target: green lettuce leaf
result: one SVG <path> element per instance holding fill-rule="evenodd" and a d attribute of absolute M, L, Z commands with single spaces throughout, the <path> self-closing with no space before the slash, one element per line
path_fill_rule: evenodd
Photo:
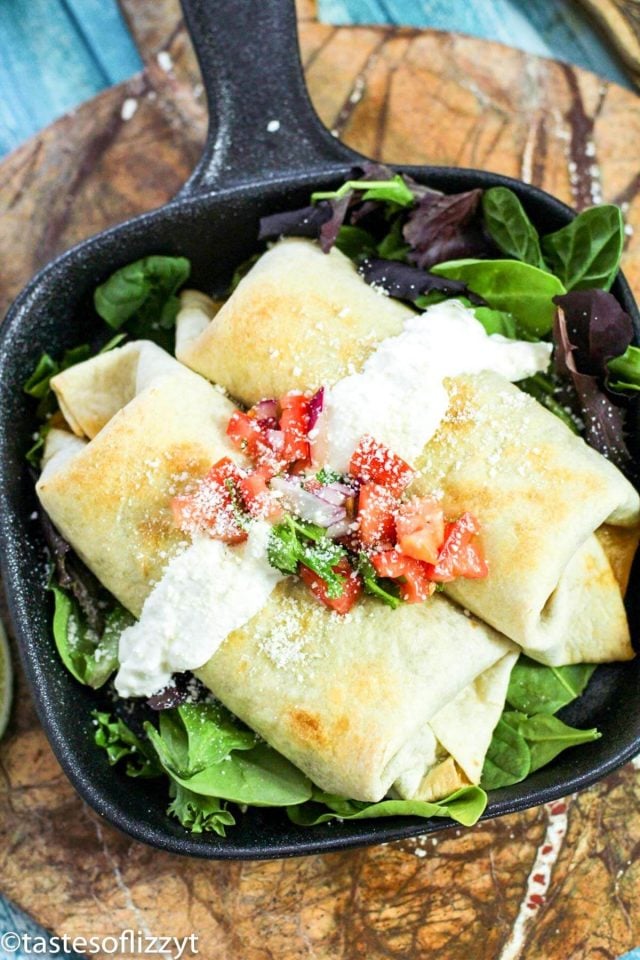
<path fill-rule="evenodd" d="M 448 817 L 465 826 L 472 826 L 477 822 L 486 807 L 487 797 L 485 791 L 479 787 L 469 786 L 456 791 L 446 798 L 437 802 L 386 799 L 376 803 L 369 803 L 344 799 L 324 792 L 314 787 L 311 801 L 302 805 L 287 808 L 287 816 L 296 824 L 302 826 L 311 826 L 334 819 L 349 820 L 371 819 L 391 816 Z"/>
<path fill-rule="evenodd" d="M 175 781 L 171 781 L 170 794 L 173 798 L 167 810 L 169 814 L 177 818 L 182 825 L 192 833 L 197 834 L 208 832 L 214 832 L 222 837 L 226 837 L 226 827 L 235 825 L 236 821 L 234 816 L 218 798 L 203 796 L 192 792 Z"/>
<path fill-rule="evenodd" d="M 113 717 L 110 713 L 93 710 L 92 715 L 96 729 L 94 739 L 96 744 L 106 751 L 109 764 L 113 766 L 127 758 L 126 771 L 127 775 L 131 777 L 149 778 L 161 776 L 163 772 L 148 744 L 135 735 L 131 729 L 118 717 Z"/>
<path fill-rule="evenodd" d="M 100 636 L 91 628 L 78 603 L 72 596 L 52 581 L 49 586 L 54 595 L 55 602 L 53 624 L 54 640 L 59 654 L 65 666 L 78 681 L 95 689 L 103 686 L 118 666 L 118 643 L 122 631 L 134 622 L 133 616 L 115 601 L 105 618 L 104 627 Z"/>
<path fill-rule="evenodd" d="M 218 704 L 193 704 L 161 712 L 158 730 L 149 722 L 145 723 L 145 731 L 163 768 L 173 781 L 195 794 L 255 806 L 284 806 L 305 802 L 311 795 L 311 783 L 296 767 L 240 724 L 231 714 Z"/>
<path fill-rule="evenodd" d="M 542 241 L 543 254 L 554 272 L 568 291 L 595 288 L 609 290 L 618 271 L 624 246 L 624 222 L 620 208 L 616 205 L 609 204 L 592 207 L 582 212 L 569 224 L 556 232 L 545 236 Z"/>
<path fill-rule="evenodd" d="M 182 257 L 150 256 L 129 264 L 114 272 L 94 293 L 95 309 L 108 325 L 117 331 L 126 325 L 128 331 L 135 337 L 150 339 L 169 349 L 172 347 L 173 329 L 179 307 L 179 300 L 176 294 L 189 277 L 191 268 L 190 261 Z"/>
<path fill-rule="evenodd" d="M 540 339 L 552 330 L 556 309 L 552 299 L 555 295 L 565 293 L 565 288 L 558 278 L 538 268 L 516 260 L 488 260 L 468 259 L 438 264 L 430 268 L 433 274 L 464 283 L 474 293 L 483 298 L 492 309 L 512 314 L 521 332 L 529 338 Z"/>

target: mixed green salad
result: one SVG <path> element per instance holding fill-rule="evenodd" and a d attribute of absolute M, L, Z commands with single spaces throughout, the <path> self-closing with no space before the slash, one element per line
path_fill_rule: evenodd
<path fill-rule="evenodd" d="M 470 307 L 488 332 L 519 339 L 554 341 L 553 368 L 518 384 L 629 475 L 633 462 L 625 439 L 625 418 L 630 397 L 640 389 L 640 348 L 632 346 L 633 322 L 609 290 L 618 272 L 625 234 L 620 208 L 604 204 L 584 211 L 565 227 L 541 237 L 514 192 L 503 186 L 446 196 L 378 164 L 366 164 L 336 191 L 314 193 L 308 206 L 262 218 L 259 242 L 286 236 L 314 237 L 326 253 L 334 245 L 354 261 L 365 281 L 420 309 L 454 296 Z M 170 791 L 168 811 L 189 831 L 224 833 L 247 806 L 283 807 L 292 822 L 307 826 L 327 820 L 406 815 L 447 816 L 467 826 L 476 822 L 486 806 L 486 791 L 521 781 L 569 747 L 598 738 L 598 730 L 575 730 L 556 714 L 584 692 L 595 666 L 548 667 L 521 656 L 512 672 L 505 708 L 486 758 L 481 786 L 468 786 L 437 803 L 387 799 L 377 803 L 363 803 L 322 793 L 300 771 L 223 708 L 192 675 L 179 675 L 174 686 L 144 702 L 105 697 L 93 714 L 96 745 L 130 777 L 161 778 Z M 132 337 L 149 339 L 172 351 L 179 290 L 190 277 L 190 261 L 180 257 L 150 256 L 119 269 L 95 291 L 95 307 L 106 326 L 103 346 L 80 345 L 57 360 L 44 353 L 24 388 L 36 402 L 37 431 L 26 459 L 37 470 L 47 431 L 61 419 L 49 381 L 54 374 Z M 53 635 L 62 663 L 78 682 L 107 692 L 118 665 L 118 640 L 133 618 L 98 582 L 44 515 L 40 516 L 51 560 L 49 583 L 54 602 Z M 260 254 L 256 253 L 235 271 L 231 291 Z M 369 570 L 370 590 L 383 589 Z"/>

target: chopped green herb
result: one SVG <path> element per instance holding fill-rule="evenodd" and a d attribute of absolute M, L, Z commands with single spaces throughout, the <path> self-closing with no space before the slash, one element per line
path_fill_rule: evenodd
<path fill-rule="evenodd" d="M 343 595 L 345 577 L 332 569 L 348 554 L 344 548 L 327 537 L 324 528 L 286 516 L 283 521 L 272 528 L 268 543 L 267 554 L 270 565 L 285 573 L 297 573 L 298 564 L 302 563 L 317 574 L 326 584 L 328 598 L 336 599 Z"/>
<path fill-rule="evenodd" d="M 391 580 L 378 577 L 374 568 L 369 558 L 366 553 L 360 552 L 358 555 L 357 567 L 358 571 L 362 577 L 365 591 L 369 594 L 375 596 L 394 610 L 403 602 L 399 594 L 398 585 Z"/>

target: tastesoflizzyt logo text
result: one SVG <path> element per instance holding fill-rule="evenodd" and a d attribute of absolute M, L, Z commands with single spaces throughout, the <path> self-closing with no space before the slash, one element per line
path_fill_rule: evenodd
<path fill-rule="evenodd" d="M 115 936 L 70 936 L 66 935 L 36 936 L 31 934 L 8 931 L 0 934 L 0 955 L 5 954 L 10 955 L 20 953 L 27 956 L 50 955 L 67 955 L 78 953 L 88 955 L 105 954 L 120 957 L 137 957 L 157 955 L 170 960 L 180 960 L 184 957 L 198 955 L 198 936 L 194 933 L 186 937 L 154 936 L 128 928 Z"/>

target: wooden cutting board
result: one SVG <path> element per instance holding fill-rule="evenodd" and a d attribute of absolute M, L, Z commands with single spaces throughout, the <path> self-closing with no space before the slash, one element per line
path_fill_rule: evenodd
<path fill-rule="evenodd" d="M 60 770 L 37 723 L 20 675 L 11 727 L 0 748 L 0 890 L 50 929 L 71 935 L 113 935 L 128 927 L 162 937 L 198 935 L 200 956 L 210 960 L 357 960 L 437 958 L 441 960 L 562 960 L 587 957 L 615 958 L 640 942 L 640 773 L 631 765 L 564 805 L 541 808 L 476 827 L 364 850 L 272 863 L 212 863 L 179 859 L 135 843 L 113 830 L 82 804 Z M 640 289 L 640 101 L 635 95 L 576 69 L 482 41 L 450 34 L 381 28 L 336 28 L 315 22 L 309 0 L 299 7 L 303 53 L 312 97 L 324 122 L 360 152 L 392 162 L 439 163 L 488 168 L 527 179 L 580 207 L 601 199 L 624 203 L 630 228 L 624 267 L 632 283 Z M 202 88 L 174 0 L 143 4 L 125 0 L 124 8 L 148 66 L 143 75 L 106 92 L 42 133 L 0 164 L 0 295 L 4 307 L 38 266 L 73 243 L 102 228 L 164 202 L 178 189 L 197 160 L 206 122 Z"/>

